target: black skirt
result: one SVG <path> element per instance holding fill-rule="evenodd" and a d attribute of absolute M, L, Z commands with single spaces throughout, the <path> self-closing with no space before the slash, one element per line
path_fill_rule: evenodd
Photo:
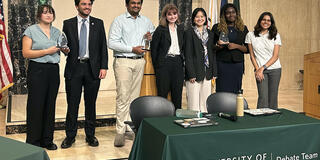
<path fill-rule="evenodd" d="M 244 70 L 244 64 L 243 62 L 235 63 L 226 63 L 221 61 L 217 61 L 218 72 L 218 76 L 216 80 L 216 92 L 227 92 L 238 93 L 239 90 L 242 89 L 242 78 Z"/>

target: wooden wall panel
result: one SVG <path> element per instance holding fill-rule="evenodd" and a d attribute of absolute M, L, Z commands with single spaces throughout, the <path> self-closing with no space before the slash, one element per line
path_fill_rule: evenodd
<path fill-rule="evenodd" d="M 304 93 L 303 100 L 304 104 L 303 108 L 304 112 L 308 114 L 319 118 L 320 116 L 320 95 L 319 91 L 320 83 L 320 52 L 314 52 L 316 53 L 309 54 L 304 56 L 304 71 L 305 69 L 304 76 Z"/>

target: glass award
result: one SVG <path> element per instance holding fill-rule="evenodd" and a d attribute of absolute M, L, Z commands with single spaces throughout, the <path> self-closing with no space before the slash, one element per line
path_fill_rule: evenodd
<path fill-rule="evenodd" d="M 57 41 L 57 47 L 60 48 L 68 48 L 67 43 L 68 45 L 68 41 L 66 36 L 64 32 L 61 32 L 61 33 Z"/>
<path fill-rule="evenodd" d="M 142 41 L 142 43 L 144 47 L 141 49 L 148 51 L 150 51 L 150 42 L 147 38 L 143 38 Z"/>
<path fill-rule="evenodd" d="M 227 34 L 223 32 L 221 32 L 219 36 L 219 40 L 220 40 L 227 44 L 228 42 L 229 44 L 229 41 L 228 34 Z"/>

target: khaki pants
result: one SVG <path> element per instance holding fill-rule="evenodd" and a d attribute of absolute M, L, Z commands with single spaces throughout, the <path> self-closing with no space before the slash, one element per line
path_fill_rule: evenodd
<path fill-rule="evenodd" d="M 186 81 L 187 97 L 187 105 L 188 109 L 203 112 L 207 112 L 206 102 L 207 98 L 211 93 L 211 80 L 207 80 L 206 77 L 203 81 L 192 83 L 190 81 Z"/>
<path fill-rule="evenodd" d="M 143 58 L 139 59 L 116 58 L 114 60 L 113 66 L 116 83 L 116 90 L 117 94 L 116 99 L 116 130 L 117 134 L 122 134 L 126 131 L 132 131 L 129 126 L 124 124 L 124 121 L 131 121 L 129 111 L 131 102 L 140 95 L 141 84 L 143 76 L 144 71 L 145 61 Z"/>

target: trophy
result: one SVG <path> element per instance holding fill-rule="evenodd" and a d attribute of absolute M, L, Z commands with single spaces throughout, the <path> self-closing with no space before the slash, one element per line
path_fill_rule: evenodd
<path fill-rule="evenodd" d="M 141 49 L 148 51 L 150 51 L 150 42 L 147 38 L 143 38 L 142 40 L 143 48 Z"/>
<path fill-rule="evenodd" d="M 143 45 L 143 48 L 141 49 L 148 51 L 150 51 L 150 40 L 147 39 L 147 37 L 143 36 L 141 44 Z M 149 31 L 148 33 L 150 33 Z"/>
<path fill-rule="evenodd" d="M 68 45 L 68 41 L 66 36 L 64 32 L 61 32 L 61 33 L 58 38 L 57 43 L 57 47 L 61 49 L 62 48 L 68 48 L 67 43 Z M 67 54 L 63 52 L 66 56 Z"/>
<path fill-rule="evenodd" d="M 219 36 L 219 40 L 223 41 L 225 44 L 222 45 L 227 45 L 229 42 L 228 34 L 227 34 L 223 32 L 221 32 Z"/>

